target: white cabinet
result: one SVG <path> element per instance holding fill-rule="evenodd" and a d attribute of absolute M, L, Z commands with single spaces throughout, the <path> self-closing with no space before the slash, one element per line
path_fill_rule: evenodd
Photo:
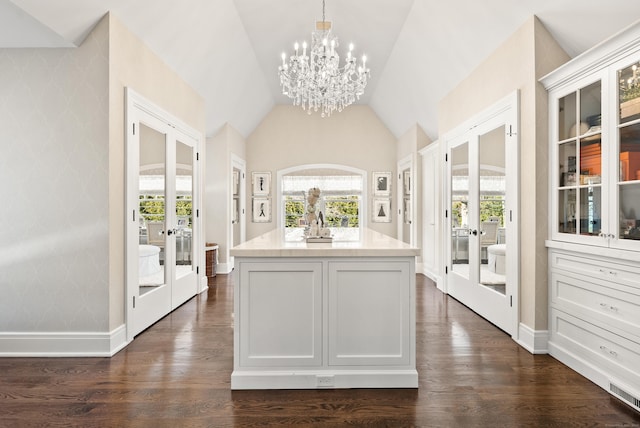
<path fill-rule="evenodd" d="M 541 80 L 549 92 L 550 196 L 549 284 L 549 353 L 633 407 L 640 411 L 640 261 L 640 24 L 636 24 L 564 65 Z"/>
<path fill-rule="evenodd" d="M 640 251 L 640 26 L 635 26 L 580 56 L 541 79 L 549 92 L 550 132 L 550 150 L 551 238 L 555 240 Z"/>
<path fill-rule="evenodd" d="M 231 389 L 304 389 L 327 388 L 417 388 L 415 314 L 415 256 L 379 257 L 307 257 L 300 254 L 292 257 L 244 257 L 236 254 L 236 273 L 234 285 L 234 368 L 231 379 Z M 292 254 L 306 252 L 304 247 L 301 251 L 291 250 Z"/>
<path fill-rule="evenodd" d="M 550 272 L 550 324 L 549 353 L 605 389 L 640 410 L 640 373 L 638 369 L 640 365 L 640 261 L 589 255 L 578 252 L 569 245 L 563 245 L 564 249 L 551 248 L 549 254 Z"/>

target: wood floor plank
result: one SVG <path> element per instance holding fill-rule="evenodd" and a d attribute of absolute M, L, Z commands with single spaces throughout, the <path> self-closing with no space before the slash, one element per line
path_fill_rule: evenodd
<path fill-rule="evenodd" d="M 575 426 L 640 427 L 640 414 L 548 355 L 532 355 L 514 342 L 511 338 L 455 300 L 439 292 L 433 283 L 417 274 L 417 364 L 420 389 L 376 389 L 281 391 L 230 391 L 230 379 L 233 363 L 233 296 L 232 277 L 218 274 L 211 282 L 209 292 L 191 300 L 141 334 L 127 347 L 112 358 L 0 358 L 0 427 L 58 426 L 101 427 L 258 427 L 270 426 L 315 427 L 369 426 L 374 427 L 570 427 Z"/>

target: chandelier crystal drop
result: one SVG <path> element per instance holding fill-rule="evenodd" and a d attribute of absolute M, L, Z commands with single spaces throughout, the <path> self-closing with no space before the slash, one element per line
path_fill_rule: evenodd
<path fill-rule="evenodd" d="M 306 41 L 300 46 L 297 41 L 294 45 L 294 53 L 289 56 L 288 63 L 286 53 L 282 53 L 282 63 L 279 68 L 280 83 L 282 87 L 282 92 L 293 100 L 293 105 L 300 106 L 309 113 L 320 111 L 322 117 L 329 116 L 335 111 L 339 112 L 357 100 L 364 92 L 370 72 L 366 65 L 366 56 L 363 55 L 359 66 L 353 51 L 353 43 L 349 46 L 344 65 L 340 66 L 340 59 L 337 49 L 339 45 L 338 39 L 331 31 L 331 22 L 325 21 L 325 0 L 322 4 L 322 21 L 316 23 L 316 30 L 312 32 L 311 45 L 309 51 Z"/>

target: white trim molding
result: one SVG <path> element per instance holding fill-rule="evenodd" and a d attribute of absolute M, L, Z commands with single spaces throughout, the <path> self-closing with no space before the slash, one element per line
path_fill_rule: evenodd
<path fill-rule="evenodd" d="M 123 324 L 110 332 L 40 332 L 0 333 L 0 357 L 111 357 L 125 347 L 128 343 L 126 339 L 126 326 Z"/>
<path fill-rule="evenodd" d="M 532 354 L 547 354 L 548 352 L 549 330 L 535 330 L 524 324 L 520 323 L 519 326 L 518 338 L 516 342 Z"/>

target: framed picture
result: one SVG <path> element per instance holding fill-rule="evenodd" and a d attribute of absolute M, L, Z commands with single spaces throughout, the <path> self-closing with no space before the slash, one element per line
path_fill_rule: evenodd
<path fill-rule="evenodd" d="M 235 196 L 239 195 L 239 170 L 234 169 L 233 172 L 233 195 Z"/>
<path fill-rule="evenodd" d="M 374 196 L 391 196 L 391 182 L 392 172 L 373 172 L 373 192 Z"/>
<path fill-rule="evenodd" d="M 187 216 L 178 216 L 177 221 L 177 228 L 179 229 L 183 229 L 187 227 L 189 222 L 189 217 Z"/>
<path fill-rule="evenodd" d="M 374 198 L 373 202 L 372 222 L 382 223 L 391 222 L 391 200 L 388 198 Z"/>
<path fill-rule="evenodd" d="M 404 172 L 403 170 L 403 185 L 404 195 L 410 195 L 411 193 L 411 175 L 409 170 L 405 170 Z"/>
<path fill-rule="evenodd" d="M 252 211 L 252 221 L 255 223 L 266 223 L 271 222 L 271 202 L 270 198 L 265 198 L 257 197 L 253 198 Z"/>
<path fill-rule="evenodd" d="M 271 172 L 252 172 L 252 181 L 253 195 L 258 196 L 262 195 L 266 196 L 270 194 L 271 178 Z"/>

